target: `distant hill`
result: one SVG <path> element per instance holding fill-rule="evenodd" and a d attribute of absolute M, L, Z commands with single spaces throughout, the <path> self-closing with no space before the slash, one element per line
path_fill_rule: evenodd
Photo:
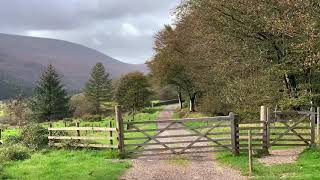
<path fill-rule="evenodd" d="M 121 62 L 93 49 L 77 44 L 65 41 L 52 39 L 31 37 L 14 35 L 2 34 L 0 32 L 0 99 L 6 98 L 21 91 L 21 90 L 27 93 L 30 93 L 30 89 L 38 79 L 42 71 L 49 63 L 53 64 L 56 68 L 63 76 L 64 82 L 70 90 L 80 90 L 84 85 L 88 78 L 92 66 L 98 62 L 102 62 L 106 67 L 112 78 L 117 79 L 122 75 L 134 71 L 140 71 L 146 73 L 148 72 L 146 64 L 130 64 Z"/>

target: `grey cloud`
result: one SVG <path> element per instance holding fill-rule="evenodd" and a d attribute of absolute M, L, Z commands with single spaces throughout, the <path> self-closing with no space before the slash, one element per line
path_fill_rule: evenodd
<path fill-rule="evenodd" d="M 14 34 L 27 35 L 60 39 L 75 42 L 98 50 L 106 54 L 124 61 L 132 63 L 142 63 L 152 56 L 153 35 L 165 24 L 170 23 L 170 12 L 181 0 L 0 0 L 0 32 Z"/>

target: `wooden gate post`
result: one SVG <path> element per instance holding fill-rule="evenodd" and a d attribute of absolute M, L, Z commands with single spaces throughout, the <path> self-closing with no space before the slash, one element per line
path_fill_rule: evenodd
<path fill-rule="evenodd" d="M 313 107 L 311 107 L 310 110 L 311 111 L 310 120 L 311 136 L 311 147 L 314 147 L 315 145 L 315 119 L 316 121 L 315 114 L 315 108 Z"/>
<path fill-rule="evenodd" d="M 116 126 L 118 134 L 118 148 L 120 152 L 121 158 L 124 158 L 125 157 L 124 140 L 124 129 L 122 114 L 121 109 L 121 105 L 120 107 L 119 105 L 115 107 L 116 122 Z"/>
<path fill-rule="evenodd" d="M 315 127 L 317 127 L 316 131 L 317 139 L 317 143 L 320 144 L 320 107 L 317 107 L 317 118 L 316 116 L 317 121 L 315 122 L 317 122 L 317 126 Z"/>
<path fill-rule="evenodd" d="M 239 155 L 239 150 L 240 152 L 239 147 L 239 120 L 238 115 L 233 114 L 235 113 L 230 112 L 229 115 L 230 118 L 231 116 L 231 138 L 232 150 L 234 155 Z"/>
<path fill-rule="evenodd" d="M 269 109 L 265 106 L 261 106 L 260 115 L 260 120 L 263 124 L 262 123 L 263 127 L 262 132 L 263 133 L 262 140 L 262 148 L 264 153 L 269 154 L 269 150 L 268 152 L 269 146 L 269 119 L 268 121 L 269 115 L 268 113 Z"/>

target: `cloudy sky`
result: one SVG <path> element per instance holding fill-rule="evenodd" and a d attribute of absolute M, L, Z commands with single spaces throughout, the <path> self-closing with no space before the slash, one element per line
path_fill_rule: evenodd
<path fill-rule="evenodd" d="M 3 33 L 43 37 L 60 39 L 82 44 L 100 51 L 119 60 L 130 63 L 143 63 L 151 57 L 153 53 L 152 47 L 154 34 L 162 28 L 164 24 L 172 23 L 173 20 L 172 13 L 175 7 L 179 4 L 181 0 L 0 0 L 0 32 Z"/>

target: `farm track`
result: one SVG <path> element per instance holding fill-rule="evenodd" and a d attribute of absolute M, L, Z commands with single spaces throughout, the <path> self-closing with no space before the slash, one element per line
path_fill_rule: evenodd
<path fill-rule="evenodd" d="M 142 156 L 132 160 L 133 167 L 126 172 L 121 178 L 123 180 L 141 180 L 139 179 L 148 180 L 215 180 L 213 179 L 222 180 L 237 180 L 248 179 L 242 175 L 237 171 L 228 167 L 224 167 L 219 164 L 215 161 L 212 153 L 202 153 L 200 154 L 172 155 L 167 156 L 161 155 L 157 156 Z M 179 106 L 176 105 L 169 105 L 159 114 L 158 121 L 171 118 L 175 109 Z M 190 132 L 183 130 L 172 130 L 170 131 L 165 131 L 160 135 L 166 135 L 189 134 Z M 169 138 L 164 142 L 193 140 L 197 137 L 184 137 L 182 138 Z M 163 128 L 167 125 L 163 123 L 159 123 L 157 128 Z M 159 146 L 145 147 L 148 148 L 160 148 Z M 197 143 L 197 145 L 206 145 L 206 143 Z"/>

